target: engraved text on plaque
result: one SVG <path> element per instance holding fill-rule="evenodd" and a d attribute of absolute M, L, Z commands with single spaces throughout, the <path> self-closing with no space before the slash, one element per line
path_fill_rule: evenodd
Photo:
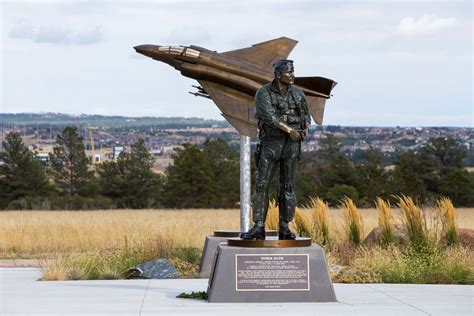
<path fill-rule="evenodd" d="M 310 291 L 309 260 L 309 255 L 305 254 L 283 254 L 279 255 L 271 254 L 261 254 L 257 255 L 243 254 L 235 254 L 236 264 L 236 291 Z"/>

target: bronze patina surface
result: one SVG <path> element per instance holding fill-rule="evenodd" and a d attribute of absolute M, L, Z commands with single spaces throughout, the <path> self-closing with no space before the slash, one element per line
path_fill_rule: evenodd
<path fill-rule="evenodd" d="M 254 115 L 254 99 L 256 91 L 263 85 L 273 80 L 273 64 L 279 60 L 286 59 L 296 45 L 298 41 L 285 37 L 281 37 L 244 48 L 221 53 L 197 46 L 177 46 L 141 45 L 134 47 L 137 52 L 143 55 L 168 64 L 180 72 L 184 76 L 197 80 L 201 86 L 194 86 L 198 91 L 189 93 L 194 95 L 212 99 L 221 111 L 228 122 L 238 130 L 241 135 L 253 137 L 257 134 L 257 120 Z M 333 80 L 321 77 L 296 77 L 293 84 L 303 91 L 306 96 L 310 113 L 316 123 L 322 124 L 325 102 L 331 95 L 331 91 L 336 84 Z"/>
<path fill-rule="evenodd" d="M 300 247 L 307 247 L 311 246 L 312 242 L 311 238 L 297 238 L 293 240 L 281 240 L 271 237 L 264 240 L 246 240 L 238 238 L 230 238 L 226 241 L 228 246 L 240 247 L 257 248 L 279 248 Z"/>
<path fill-rule="evenodd" d="M 237 230 L 215 230 L 213 236 L 216 237 L 226 237 L 230 238 L 235 237 L 239 237 L 241 233 L 241 231 Z M 278 235 L 278 231 L 276 230 L 267 230 L 266 233 L 267 236 L 276 236 Z"/>
<path fill-rule="evenodd" d="M 296 185 L 296 171 L 301 153 L 301 142 L 307 138 L 308 130 L 311 120 L 307 99 L 303 91 L 294 85 L 295 81 L 294 65 L 292 60 L 280 60 L 274 64 L 274 80 L 258 89 L 256 93 L 255 100 L 260 142 L 257 146 L 255 162 L 257 166 L 256 187 L 253 203 L 253 216 L 254 226 L 248 231 L 241 234 L 241 238 L 247 240 L 265 240 L 265 224 L 269 203 L 269 188 L 275 173 L 279 173 L 278 207 L 279 211 L 279 240 L 294 240 L 297 236 L 289 229 L 289 224 L 294 219 L 297 200 L 295 191 Z"/>

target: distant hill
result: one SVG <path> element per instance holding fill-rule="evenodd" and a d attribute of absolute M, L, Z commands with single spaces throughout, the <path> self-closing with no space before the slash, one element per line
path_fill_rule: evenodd
<path fill-rule="evenodd" d="M 0 120 L 3 125 L 34 125 L 39 127 L 46 126 L 58 126 L 72 125 L 76 126 L 87 125 L 106 128 L 154 127 L 155 128 L 175 128 L 184 129 L 190 127 L 201 127 L 203 128 L 216 126 L 219 127 L 229 127 L 230 125 L 224 120 L 216 120 L 197 118 L 169 117 L 138 117 L 116 116 L 92 115 L 84 114 L 74 115 L 59 113 L 19 113 L 15 114 L 9 113 L 0 113 Z"/>

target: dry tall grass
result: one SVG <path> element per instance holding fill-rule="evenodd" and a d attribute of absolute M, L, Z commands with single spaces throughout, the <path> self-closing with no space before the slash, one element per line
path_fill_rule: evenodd
<path fill-rule="evenodd" d="M 103 211 L 14 211 L 0 212 L 0 257 L 6 258 L 17 257 L 24 257 L 28 258 L 49 255 L 83 253 L 92 252 L 103 249 L 110 250 L 122 248 L 126 243 L 141 243 L 145 244 L 159 236 L 163 236 L 172 240 L 175 247 L 191 247 L 202 248 L 206 234 L 212 234 L 214 230 L 223 229 L 239 229 L 240 217 L 239 210 L 221 210 L 125 210 Z"/>
<path fill-rule="evenodd" d="M 401 209 L 404 215 L 403 219 L 403 223 L 405 227 L 408 237 L 411 243 L 418 245 L 424 245 L 428 241 L 428 237 L 427 222 L 421 209 L 413 202 L 412 198 L 403 195 L 397 198 L 399 199 L 398 205 Z"/>
<path fill-rule="evenodd" d="M 278 207 L 275 200 L 273 200 L 273 199 L 269 201 L 269 204 L 268 211 L 266 219 L 265 226 L 267 230 L 278 230 L 279 228 L 279 214 Z"/>
<path fill-rule="evenodd" d="M 306 212 L 303 212 L 300 208 L 296 208 L 295 211 L 295 216 L 293 222 L 289 225 L 293 225 L 291 227 L 295 232 L 298 236 L 305 237 L 312 237 L 312 234 L 311 223 L 306 214 Z"/>
<path fill-rule="evenodd" d="M 394 242 L 394 231 L 393 218 L 391 214 L 391 210 L 389 202 L 382 199 L 379 196 L 376 200 L 376 207 L 378 211 L 378 222 L 381 233 L 381 243 L 385 245 L 390 244 Z"/>
<path fill-rule="evenodd" d="M 191 247 L 202 248 L 206 234 L 211 234 L 216 229 L 239 229 L 240 217 L 239 210 L 205 210 L 124 210 L 102 211 L 0 211 L 0 258 L 39 258 L 51 256 L 55 257 L 59 254 L 91 253 L 97 250 L 122 248 L 125 242 L 134 243 L 149 244 L 149 240 L 155 240 L 160 236 L 171 239 L 174 244 L 183 247 Z M 342 241 L 346 235 L 343 227 L 344 209 L 333 208 L 329 210 L 329 232 L 334 243 Z M 474 208 L 456 208 L 456 223 L 459 228 L 474 229 Z M 375 208 L 358 210 L 362 216 L 366 234 L 378 225 L 378 213 Z M 391 210 L 395 222 L 400 222 L 403 217 L 401 210 L 395 208 Z M 435 216 L 437 210 L 431 209 L 426 209 L 427 216 Z M 301 209 L 302 213 L 311 218 L 311 209 Z M 362 233 L 361 238 L 366 236 Z"/>
<path fill-rule="evenodd" d="M 354 244 L 358 245 L 362 243 L 364 225 L 363 227 L 363 221 L 362 217 L 357 208 L 354 202 L 350 198 L 346 197 L 342 199 L 340 206 L 344 211 L 344 225 L 349 241 Z"/>
<path fill-rule="evenodd" d="M 437 201 L 437 209 L 440 219 L 441 225 L 442 223 L 441 237 L 444 242 L 445 243 L 450 246 L 457 244 L 459 241 L 459 237 L 457 232 L 456 221 L 456 213 L 452 202 L 449 198 L 443 197 Z"/>
<path fill-rule="evenodd" d="M 310 198 L 310 202 L 307 208 L 311 214 L 312 222 L 312 236 L 314 236 L 314 241 L 321 245 L 327 245 L 330 243 L 329 230 L 329 208 L 328 204 L 319 198 Z"/>

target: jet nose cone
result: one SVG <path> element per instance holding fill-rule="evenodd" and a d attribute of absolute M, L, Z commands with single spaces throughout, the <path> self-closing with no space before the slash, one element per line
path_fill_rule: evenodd
<path fill-rule="evenodd" d="M 136 51 L 136 52 L 146 56 L 154 58 L 155 57 L 156 57 L 159 52 L 159 47 L 161 46 L 155 45 L 145 44 L 147 45 L 139 45 L 134 47 L 134 48 Z"/>

